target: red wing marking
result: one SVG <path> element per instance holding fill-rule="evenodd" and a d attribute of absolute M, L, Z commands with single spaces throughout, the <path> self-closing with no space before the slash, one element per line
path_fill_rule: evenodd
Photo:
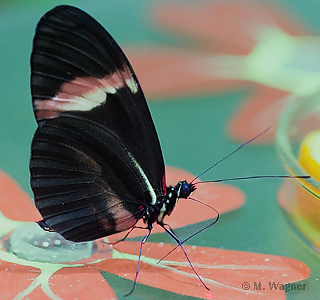
<path fill-rule="evenodd" d="M 138 89 L 137 85 L 131 74 L 130 68 L 126 67 L 124 71 L 121 70 L 116 72 L 101 79 L 92 77 L 76 77 L 73 81 L 62 84 L 58 93 L 52 99 L 34 99 L 34 109 L 36 112 L 36 119 L 50 118 L 54 118 L 58 116 L 60 112 L 67 111 L 88 111 L 106 102 L 107 94 L 115 94 L 119 88 L 128 87 L 132 93 L 136 93 Z"/>
<path fill-rule="evenodd" d="M 167 190 L 166 179 L 165 174 L 164 172 L 162 179 L 162 185 L 163 191 L 165 196 L 167 192 Z"/>

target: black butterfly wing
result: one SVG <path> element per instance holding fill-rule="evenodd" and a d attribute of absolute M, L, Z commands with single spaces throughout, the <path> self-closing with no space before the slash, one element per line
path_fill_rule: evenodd
<path fill-rule="evenodd" d="M 31 58 L 31 88 L 34 112 L 38 123 L 38 128 L 33 140 L 30 165 L 31 183 L 35 198 L 35 202 L 47 225 L 67 238 L 76 241 L 90 240 L 130 228 L 142 217 L 144 207 L 155 203 L 156 197 L 163 195 L 165 191 L 164 166 L 160 145 L 148 107 L 137 79 L 128 61 L 120 48 L 104 28 L 85 12 L 71 6 L 58 6 L 43 16 L 36 29 Z"/>
<path fill-rule="evenodd" d="M 133 226 L 144 214 L 143 200 L 148 198 L 150 187 L 137 166 L 133 156 L 115 134 L 94 122 L 80 118 L 62 116 L 50 120 L 37 130 L 32 145 L 32 157 L 30 165 L 32 185 L 35 196 L 35 203 L 44 218 L 46 225 L 66 238 L 73 241 L 91 240 L 125 230 Z"/>

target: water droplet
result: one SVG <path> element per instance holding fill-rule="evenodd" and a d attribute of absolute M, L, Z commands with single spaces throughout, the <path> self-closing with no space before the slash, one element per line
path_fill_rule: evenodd
<path fill-rule="evenodd" d="M 46 248 L 49 247 L 50 243 L 49 245 L 49 242 L 46 241 L 42 243 L 42 246 Z"/>
<path fill-rule="evenodd" d="M 62 242 L 61 241 L 61 240 L 58 239 L 54 241 L 54 244 L 58 246 L 59 244 L 60 246 Z"/>

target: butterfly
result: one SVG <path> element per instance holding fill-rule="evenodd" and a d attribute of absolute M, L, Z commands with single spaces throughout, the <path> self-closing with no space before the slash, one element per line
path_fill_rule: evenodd
<path fill-rule="evenodd" d="M 197 176 L 190 182 L 181 179 L 175 186 L 166 186 L 164 161 L 157 133 L 144 95 L 137 78 L 126 56 L 112 37 L 96 20 L 80 9 L 65 4 L 54 8 L 43 16 L 37 25 L 31 55 L 31 88 L 33 111 L 38 125 L 32 141 L 30 164 L 30 179 L 35 205 L 44 220 L 37 222 L 44 230 L 57 232 L 66 239 L 75 242 L 82 242 L 94 240 L 124 231 L 128 231 L 124 238 L 135 228 L 138 221 L 143 219 L 147 233 L 141 242 L 137 270 L 132 289 L 128 295 L 132 293 L 136 285 L 143 245 L 151 234 L 154 224 L 161 226 L 177 243 L 181 248 L 193 271 L 205 288 L 209 289 L 193 267 L 183 246 L 187 240 L 216 223 L 220 215 L 213 207 L 204 204 L 215 212 L 215 216 L 210 223 L 183 240 L 179 239 L 168 224 L 163 220 L 173 212 L 178 199 L 193 199 L 189 196 L 195 191 L 198 178 L 260 136 L 263 132 L 240 146 Z M 213 180 L 204 182 L 214 182 L 271 177 L 282 178 L 307 178 L 311 176 L 266 175 Z"/>
<path fill-rule="evenodd" d="M 57 232 L 68 240 L 76 242 L 90 241 L 135 228 L 136 223 L 142 218 L 148 231 L 141 243 L 138 265 L 138 271 L 142 246 L 150 235 L 154 224 L 158 224 L 177 241 L 178 245 L 183 248 L 183 243 L 164 222 L 165 217 L 171 214 L 179 198 L 188 198 L 196 188 L 194 182 L 180 181 L 174 186 L 166 186 L 164 161 L 157 133 L 146 100 L 134 71 L 124 53 L 108 32 L 95 20 L 85 12 L 72 6 L 62 5 L 54 8 L 42 17 L 36 28 L 31 57 L 31 88 L 33 111 L 38 125 L 32 141 L 30 164 L 31 187 L 33 191 L 35 205 L 43 219 L 37 223 L 45 230 Z M 217 217 L 210 225 L 216 223 Z M 201 282 L 206 286 L 194 270 Z"/>

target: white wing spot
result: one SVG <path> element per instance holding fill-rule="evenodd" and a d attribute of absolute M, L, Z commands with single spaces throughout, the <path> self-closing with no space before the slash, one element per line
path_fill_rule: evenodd
<path fill-rule="evenodd" d="M 126 79 L 126 84 L 132 92 L 132 93 L 136 94 L 134 93 L 137 93 L 138 89 L 136 83 L 132 77 L 130 79 Z"/>

